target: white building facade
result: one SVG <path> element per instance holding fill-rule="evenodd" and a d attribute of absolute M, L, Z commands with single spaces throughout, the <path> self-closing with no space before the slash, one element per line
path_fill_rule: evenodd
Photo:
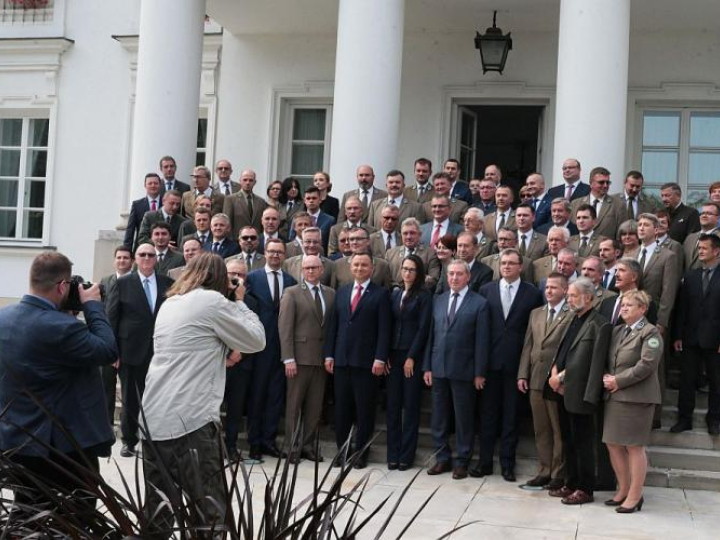
<path fill-rule="evenodd" d="M 413 162 L 418 157 L 430 158 L 438 171 L 447 157 L 461 158 L 464 178 L 480 177 L 486 164 L 499 163 L 508 178 L 522 179 L 534 169 L 543 173 L 549 184 L 561 182 L 560 163 L 569 156 L 581 160 L 585 180 L 591 168 L 602 164 L 612 172 L 613 191 L 620 190 L 626 170 L 641 169 L 651 194 L 664 182 L 679 181 L 689 204 L 705 198 L 708 186 L 720 177 L 720 3 L 698 0 L 507 0 L 107 0 L 0 0 L 0 287 L 0 298 L 8 302 L 24 294 L 30 261 L 42 249 L 58 249 L 74 260 L 76 273 L 95 280 L 111 270 L 111 247 L 130 201 L 143 195 L 143 179 L 166 153 L 178 159 L 178 178 L 186 180 L 196 162 L 211 166 L 220 158 L 232 161 L 235 180 L 243 168 L 256 170 L 260 195 L 271 180 L 294 175 L 306 181 L 317 169 L 330 171 L 335 195 L 353 187 L 355 166 L 365 163 L 375 166 L 377 186 L 382 187 L 386 170 L 400 168 L 411 182 Z M 483 74 L 473 37 L 491 24 L 494 9 L 503 32 L 512 31 L 513 44 L 504 73 Z"/>

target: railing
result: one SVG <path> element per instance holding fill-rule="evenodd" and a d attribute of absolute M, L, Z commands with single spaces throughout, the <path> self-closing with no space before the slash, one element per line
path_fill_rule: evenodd
<path fill-rule="evenodd" d="M 40 25 L 52 23 L 54 18 L 55 0 L 0 0 L 0 25 Z"/>

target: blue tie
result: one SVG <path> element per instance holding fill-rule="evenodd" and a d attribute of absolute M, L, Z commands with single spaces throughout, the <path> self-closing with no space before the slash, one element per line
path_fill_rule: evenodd
<path fill-rule="evenodd" d="M 152 299 L 152 294 L 150 288 L 149 281 L 146 277 L 143 281 L 143 285 L 145 294 L 148 302 L 149 307 L 151 312 L 154 312 L 154 305 Z"/>

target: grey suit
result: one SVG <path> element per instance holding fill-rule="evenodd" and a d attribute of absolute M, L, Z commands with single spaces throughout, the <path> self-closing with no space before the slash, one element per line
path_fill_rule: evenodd
<path fill-rule="evenodd" d="M 158 274 L 166 276 L 169 270 L 185 265 L 185 261 L 182 255 L 175 251 L 168 249 L 161 261 L 158 257 L 155 269 Z"/>

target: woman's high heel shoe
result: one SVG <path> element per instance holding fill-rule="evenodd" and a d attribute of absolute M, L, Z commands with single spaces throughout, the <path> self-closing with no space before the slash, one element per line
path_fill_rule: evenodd
<path fill-rule="evenodd" d="M 614 499 L 611 498 L 611 499 L 604 501 L 604 505 L 611 507 L 617 507 L 623 504 L 626 499 L 627 498 L 624 498 L 618 501 Z"/>
<path fill-rule="evenodd" d="M 644 498 L 642 497 L 635 506 L 629 508 L 621 506 L 618 506 L 615 511 L 622 514 L 628 514 L 633 513 L 636 511 L 641 511 L 644 502 Z"/>

